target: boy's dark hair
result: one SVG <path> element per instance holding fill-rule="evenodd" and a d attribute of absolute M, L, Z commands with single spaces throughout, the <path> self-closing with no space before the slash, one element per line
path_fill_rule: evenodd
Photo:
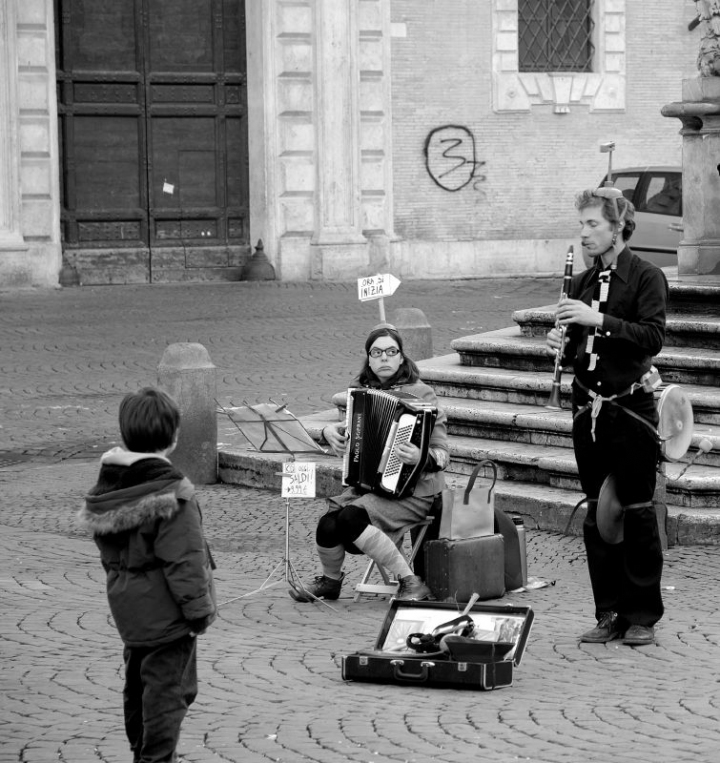
<path fill-rule="evenodd" d="M 166 393 L 151 387 L 145 387 L 137 392 L 126 395 L 119 406 L 119 423 L 121 435 L 126 448 L 130 451 L 148 453 L 158 452 L 171 446 L 175 438 L 180 422 L 180 412 L 176 403 Z"/>

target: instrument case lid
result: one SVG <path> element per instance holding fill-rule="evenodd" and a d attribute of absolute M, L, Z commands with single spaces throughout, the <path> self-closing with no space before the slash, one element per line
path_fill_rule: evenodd
<path fill-rule="evenodd" d="M 463 611 L 453 602 L 441 602 L 392 599 L 375 644 L 374 649 L 385 656 L 427 658 L 428 655 L 420 653 L 407 646 L 407 639 L 410 634 L 429 634 L 437 627 L 459 616 Z M 535 615 L 529 606 L 474 604 L 467 614 L 474 621 L 474 631 L 471 638 L 479 640 L 478 646 L 496 644 L 502 660 L 511 661 L 517 667 L 521 662 Z"/>

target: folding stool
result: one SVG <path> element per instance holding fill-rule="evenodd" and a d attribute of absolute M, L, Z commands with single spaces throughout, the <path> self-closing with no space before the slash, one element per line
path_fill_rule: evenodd
<path fill-rule="evenodd" d="M 383 567 L 370 560 L 361 580 L 355 587 L 355 593 L 354 601 L 358 601 L 363 594 L 394 595 L 397 591 L 399 584 L 397 580 L 391 579 L 390 573 Z M 414 560 L 421 547 L 428 529 L 434 521 L 433 515 L 429 515 L 423 520 L 412 523 L 389 535 L 396 544 L 401 552 L 404 553 L 402 547 L 406 534 L 411 533 L 411 546 L 409 555 L 405 555 L 412 569 Z M 376 566 L 383 582 L 374 584 L 368 582 Z"/>

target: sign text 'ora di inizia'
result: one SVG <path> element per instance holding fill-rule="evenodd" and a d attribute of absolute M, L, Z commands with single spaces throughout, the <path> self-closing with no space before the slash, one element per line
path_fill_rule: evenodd
<path fill-rule="evenodd" d="M 392 295 L 400 284 L 400 280 L 391 274 L 379 274 L 358 279 L 358 296 L 360 301 L 368 301 L 378 299 Z"/>

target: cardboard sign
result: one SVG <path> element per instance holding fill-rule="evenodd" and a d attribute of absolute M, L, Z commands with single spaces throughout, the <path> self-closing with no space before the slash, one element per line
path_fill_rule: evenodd
<path fill-rule="evenodd" d="M 311 462 L 294 462 L 284 462 L 282 470 L 282 483 L 281 496 L 289 498 L 314 498 L 316 495 L 316 464 Z"/>
<path fill-rule="evenodd" d="M 358 296 L 360 301 L 368 301 L 378 299 L 392 295 L 400 284 L 402 282 L 391 274 L 379 274 L 374 276 L 370 276 L 358 279 Z"/>

